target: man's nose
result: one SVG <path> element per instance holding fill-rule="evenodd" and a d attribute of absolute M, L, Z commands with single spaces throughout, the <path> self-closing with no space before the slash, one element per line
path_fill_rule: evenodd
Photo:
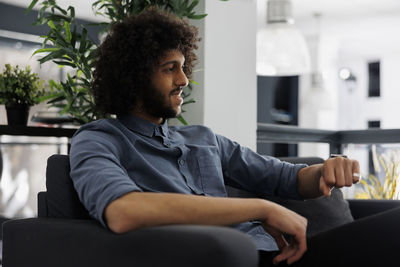
<path fill-rule="evenodd" d="M 176 85 L 181 87 L 185 87 L 187 86 L 189 82 L 187 77 L 183 70 L 181 70 L 178 77 L 177 76 Z"/>

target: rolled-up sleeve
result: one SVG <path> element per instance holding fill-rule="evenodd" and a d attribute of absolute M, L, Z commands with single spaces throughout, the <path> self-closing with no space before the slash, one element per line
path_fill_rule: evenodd
<path fill-rule="evenodd" d="M 71 170 L 70 174 L 77 192 L 81 201 L 89 212 L 92 217 L 100 221 L 103 225 L 107 227 L 103 217 L 104 211 L 108 204 L 127 193 L 134 191 L 142 191 L 128 175 L 126 171 L 121 164 L 120 159 L 123 154 L 119 147 L 122 145 L 114 142 L 112 138 L 102 132 L 86 130 L 87 131 L 79 131 L 72 140 L 70 155 Z"/>
<path fill-rule="evenodd" d="M 256 153 L 249 148 L 240 146 L 239 144 L 219 135 L 216 135 L 224 175 L 225 183 L 258 194 L 269 196 L 277 196 L 294 199 L 302 199 L 298 192 L 298 186 L 297 175 L 299 170 L 308 165 L 302 164 L 293 164 L 281 161 L 276 158 L 268 156 L 263 156 Z"/>

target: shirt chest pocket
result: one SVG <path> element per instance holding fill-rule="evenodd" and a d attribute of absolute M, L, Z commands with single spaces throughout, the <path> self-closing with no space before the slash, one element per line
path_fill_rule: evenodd
<path fill-rule="evenodd" d="M 215 196 L 226 196 L 226 192 L 224 182 L 222 169 L 219 157 L 211 151 L 206 151 L 209 152 L 198 156 L 197 161 L 199 169 L 199 174 L 203 188 L 204 192 L 208 195 Z"/>

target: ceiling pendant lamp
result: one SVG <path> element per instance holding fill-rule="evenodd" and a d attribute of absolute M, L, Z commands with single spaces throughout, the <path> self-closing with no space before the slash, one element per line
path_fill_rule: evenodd
<path fill-rule="evenodd" d="M 292 8 L 290 0 L 268 0 L 267 5 L 267 25 L 257 33 L 257 75 L 264 76 L 294 76 L 310 72 L 310 57 L 307 45 L 304 38 L 298 30 L 294 26 L 294 21 L 292 15 Z"/>

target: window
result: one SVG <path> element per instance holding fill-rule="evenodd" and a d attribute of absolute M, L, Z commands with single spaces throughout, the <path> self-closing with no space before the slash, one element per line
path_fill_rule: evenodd
<path fill-rule="evenodd" d="M 371 120 L 369 121 L 368 122 L 368 128 L 380 128 L 380 124 L 381 124 L 380 120 Z"/>
<path fill-rule="evenodd" d="M 376 62 L 369 62 L 368 65 L 368 97 L 380 97 L 380 62 L 378 61 Z"/>

